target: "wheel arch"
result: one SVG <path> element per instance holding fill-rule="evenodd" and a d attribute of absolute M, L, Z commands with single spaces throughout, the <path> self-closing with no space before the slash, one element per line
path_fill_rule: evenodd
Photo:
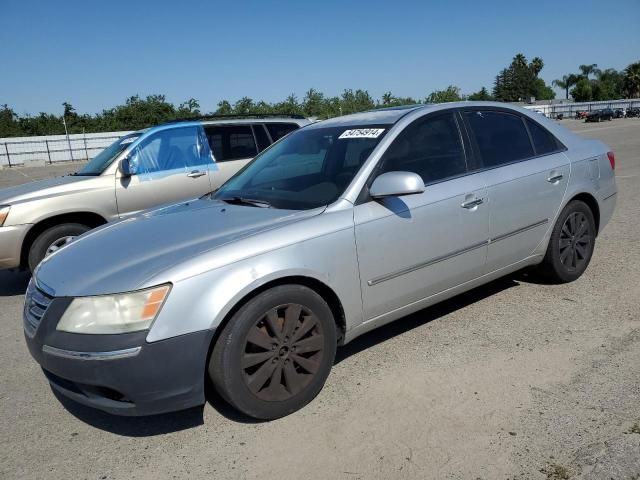
<path fill-rule="evenodd" d="M 29 229 L 23 241 L 21 249 L 20 264 L 24 269 L 28 264 L 29 251 L 33 243 L 40 234 L 46 230 L 54 226 L 66 223 L 77 223 L 85 225 L 91 228 L 95 228 L 107 223 L 107 220 L 101 215 L 94 212 L 86 211 L 73 212 L 56 215 L 40 220 Z"/>
<path fill-rule="evenodd" d="M 591 193 L 585 192 L 581 192 L 576 194 L 575 194 L 568 200 L 567 205 L 572 201 L 577 200 L 584 202 L 589 207 L 593 214 L 596 225 L 596 237 L 599 232 L 600 226 L 600 208 L 597 200 Z"/>
<path fill-rule="evenodd" d="M 252 289 L 235 302 L 233 304 L 216 327 L 212 342 L 212 347 L 215 343 L 220 333 L 239 309 L 254 297 L 265 291 L 277 286 L 290 284 L 306 286 L 317 293 L 326 301 L 332 312 L 336 326 L 337 332 L 338 343 L 343 342 L 346 329 L 346 318 L 343 306 L 338 296 L 333 289 L 324 282 L 313 277 L 304 275 L 287 275 L 270 280 Z"/>

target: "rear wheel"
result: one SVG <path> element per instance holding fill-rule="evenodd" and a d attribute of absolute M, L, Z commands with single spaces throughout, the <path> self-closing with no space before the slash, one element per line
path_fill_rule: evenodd
<path fill-rule="evenodd" d="M 28 258 L 28 267 L 32 273 L 39 263 L 47 256 L 55 252 L 70 242 L 76 237 L 90 230 L 88 226 L 76 223 L 67 223 L 58 225 L 51 227 L 39 234 L 32 244 L 29 251 Z"/>
<path fill-rule="evenodd" d="M 563 209 L 554 227 L 549 243 L 545 257 L 538 269 L 549 280 L 560 283 L 570 282 L 579 278 L 586 269 L 592 256 L 595 244 L 596 228 L 593 214 L 588 205 L 581 201 L 575 199 Z"/>
<path fill-rule="evenodd" d="M 314 291 L 302 285 L 281 285 L 265 291 L 248 301 L 231 319 L 222 331 L 214 347 L 208 369 L 211 380 L 218 393 L 235 408 L 252 417 L 260 419 L 275 419 L 289 414 L 301 408 L 311 401 L 322 389 L 333 363 L 336 350 L 336 334 L 334 318 L 328 304 Z"/>

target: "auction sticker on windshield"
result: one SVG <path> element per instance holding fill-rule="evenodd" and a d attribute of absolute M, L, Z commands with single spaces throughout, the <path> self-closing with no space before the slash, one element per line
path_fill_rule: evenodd
<path fill-rule="evenodd" d="M 344 131 L 339 137 L 339 139 L 362 138 L 377 138 L 383 133 L 385 129 L 381 128 L 371 128 L 367 129 L 352 129 Z"/>

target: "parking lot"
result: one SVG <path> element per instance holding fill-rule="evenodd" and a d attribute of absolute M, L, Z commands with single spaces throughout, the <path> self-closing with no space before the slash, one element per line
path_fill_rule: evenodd
<path fill-rule="evenodd" d="M 212 394 L 205 407 L 155 417 L 117 418 L 56 397 L 24 345 L 21 310 L 28 274 L 0 271 L 0 478 L 147 479 L 181 478 L 380 479 L 403 478 L 465 479 L 640 479 L 640 206 L 640 119 L 621 119 L 594 125 L 567 119 L 561 123 L 587 137 L 601 139 L 615 150 L 619 205 L 612 220 L 598 240 L 591 266 L 577 282 L 561 286 L 536 283 L 525 273 L 515 274 L 366 334 L 338 351 L 336 363 L 324 389 L 312 403 L 293 415 L 271 422 L 256 422 L 238 415 Z M 0 187 L 73 171 L 78 166 L 67 164 L 44 168 L 0 170 Z"/>

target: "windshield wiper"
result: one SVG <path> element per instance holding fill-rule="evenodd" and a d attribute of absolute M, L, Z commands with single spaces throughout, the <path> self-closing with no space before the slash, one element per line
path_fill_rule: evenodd
<path fill-rule="evenodd" d="M 241 204 L 248 205 L 256 207 L 265 208 L 270 208 L 273 206 L 269 202 L 262 200 L 247 198 L 245 197 L 235 196 L 227 198 L 222 198 L 219 200 L 232 204 Z"/>

